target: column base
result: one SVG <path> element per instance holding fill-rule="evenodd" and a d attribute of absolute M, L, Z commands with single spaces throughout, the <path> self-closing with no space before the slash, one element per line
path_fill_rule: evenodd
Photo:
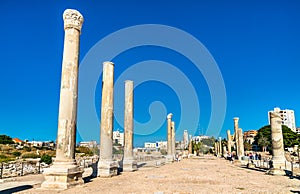
<path fill-rule="evenodd" d="M 166 158 L 166 163 L 170 163 L 174 162 L 174 156 L 172 155 L 167 155 Z"/>
<path fill-rule="evenodd" d="M 98 175 L 96 176 L 105 178 L 107 177 L 110 177 L 118 175 L 118 166 L 117 162 L 110 160 L 99 160 L 98 165 Z"/>
<path fill-rule="evenodd" d="M 51 168 L 44 169 L 44 176 L 45 180 L 41 185 L 41 189 L 54 190 L 64 190 L 76 186 L 85 184 L 82 178 L 82 175 L 84 171 L 83 167 L 80 167 L 73 162 L 54 162 L 53 166 L 49 167 Z"/>
<path fill-rule="evenodd" d="M 123 171 L 126 172 L 130 172 L 138 170 L 137 165 L 137 161 L 133 159 L 124 159 L 123 162 Z"/>
<path fill-rule="evenodd" d="M 283 169 L 279 169 L 273 168 L 268 171 L 267 172 L 268 175 L 281 176 L 282 176 L 286 175 L 285 171 Z"/>

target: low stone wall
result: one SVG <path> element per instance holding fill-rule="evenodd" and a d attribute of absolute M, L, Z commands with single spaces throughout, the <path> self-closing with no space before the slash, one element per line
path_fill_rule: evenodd
<path fill-rule="evenodd" d="M 24 161 L 14 161 L 6 163 L 1 163 L 0 166 L 0 178 L 7 178 L 19 176 L 23 176 L 29 174 L 33 174 L 42 173 L 44 168 L 46 168 L 50 166 L 42 162 L 41 164 L 39 161 L 41 159 L 28 159 Z"/>

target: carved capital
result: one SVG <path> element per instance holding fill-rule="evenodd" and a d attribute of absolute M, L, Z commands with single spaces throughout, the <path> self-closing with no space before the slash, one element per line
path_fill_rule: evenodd
<path fill-rule="evenodd" d="M 74 28 L 81 32 L 82 25 L 84 20 L 82 15 L 81 14 L 81 13 L 76 10 L 72 9 L 66 9 L 63 14 L 64 26 L 65 31 L 68 28 Z"/>
<path fill-rule="evenodd" d="M 272 118 L 277 118 L 281 119 L 280 115 L 276 112 L 271 112 L 269 114 L 271 119 Z"/>
<path fill-rule="evenodd" d="M 172 119 L 173 114 L 171 113 L 170 112 L 167 116 L 167 119 Z"/>

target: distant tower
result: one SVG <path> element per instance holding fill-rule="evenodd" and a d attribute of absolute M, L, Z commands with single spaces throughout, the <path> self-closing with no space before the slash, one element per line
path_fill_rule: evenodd
<path fill-rule="evenodd" d="M 188 131 L 186 130 L 184 130 L 183 137 L 183 141 L 184 149 L 186 149 L 188 147 L 189 141 Z"/>

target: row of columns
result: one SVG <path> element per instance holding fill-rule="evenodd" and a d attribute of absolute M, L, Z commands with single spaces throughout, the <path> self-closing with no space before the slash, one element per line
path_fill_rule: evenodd
<path fill-rule="evenodd" d="M 77 116 L 78 77 L 79 42 L 79 38 L 83 22 L 83 16 L 76 10 L 68 9 L 63 13 L 65 35 L 64 42 L 60 96 L 58 123 L 57 142 L 56 157 L 52 166 L 44 171 L 45 180 L 40 187 L 47 189 L 66 189 L 73 186 L 83 184 L 82 174 L 83 172 L 83 167 L 80 167 L 76 164 L 75 157 L 76 128 Z M 112 159 L 113 141 L 113 106 L 114 92 L 113 88 L 114 84 L 114 64 L 111 62 L 103 62 L 103 69 L 102 101 L 101 108 L 100 145 L 100 158 L 98 164 L 98 176 L 107 177 L 117 175 L 118 164 Z M 133 171 L 137 169 L 136 161 L 133 158 L 133 85 L 133 81 L 125 81 L 125 101 L 124 122 L 125 138 L 123 167 L 123 171 Z"/>
<path fill-rule="evenodd" d="M 284 152 L 284 147 L 282 129 L 282 121 L 279 112 L 273 111 L 275 112 L 269 112 L 269 117 L 271 129 L 272 147 L 272 166 L 270 170 L 269 169 L 268 174 L 273 175 L 285 175 L 285 164 L 286 160 Z M 241 160 L 241 158 L 244 154 L 243 136 L 242 129 L 238 127 L 238 122 L 239 118 L 235 117 L 234 120 L 234 129 L 235 133 L 234 136 L 236 143 L 237 155 L 239 160 Z M 228 145 L 227 143 L 228 149 L 228 151 L 231 152 L 232 139 L 230 134 L 230 130 L 228 130 L 227 133 Z"/>
<path fill-rule="evenodd" d="M 83 184 L 82 174 L 83 172 L 83 167 L 79 167 L 76 163 L 75 158 L 76 128 L 77 116 L 78 76 L 79 43 L 79 39 L 83 22 L 83 16 L 76 10 L 68 9 L 63 13 L 65 35 L 62 68 L 58 125 L 57 142 L 56 157 L 52 166 L 44 171 L 45 180 L 40 187 L 47 189 L 66 189 L 73 186 Z M 100 139 L 100 156 L 98 164 L 97 175 L 101 177 L 110 177 L 118 174 L 118 164 L 113 159 L 113 115 L 114 109 L 113 105 L 114 99 L 114 64 L 111 62 L 103 62 L 103 69 L 102 95 L 101 112 Z M 137 170 L 137 163 L 133 157 L 133 81 L 127 80 L 125 83 L 124 127 L 125 135 L 123 165 L 123 171 L 132 171 Z M 168 154 L 173 162 L 175 154 L 175 124 L 172 120 L 172 112 L 167 116 L 168 122 Z"/>

